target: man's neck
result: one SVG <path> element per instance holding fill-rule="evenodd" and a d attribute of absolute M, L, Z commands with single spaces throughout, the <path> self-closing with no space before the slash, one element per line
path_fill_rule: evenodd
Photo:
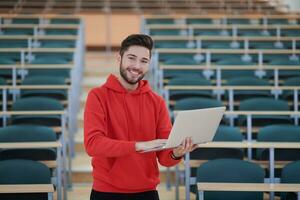
<path fill-rule="evenodd" d="M 138 85 L 138 83 L 134 84 L 130 84 L 123 79 L 123 77 L 119 76 L 118 75 L 118 79 L 121 84 L 125 89 L 129 91 L 133 91 L 137 89 Z"/>

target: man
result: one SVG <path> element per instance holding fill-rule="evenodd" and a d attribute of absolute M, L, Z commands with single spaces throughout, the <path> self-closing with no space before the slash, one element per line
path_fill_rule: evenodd
<path fill-rule="evenodd" d="M 122 43 L 119 54 L 117 59 L 120 67 L 120 73 L 118 76 L 110 75 L 104 85 L 91 90 L 88 96 L 84 116 L 84 142 L 87 153 L 92 157 L 93 175 L 94 180 L 90 200 L 158 200 L 159 198 L 156 188 L 160 181 L 157 160 L 161 165 L 169 167 L 179 163 L 184 154 L 191 151 L 195 148 L 190 138 L 186 138 L 180 146 L 174 149 L 145 153 L 139 152 L 150 148 L 159 147 L 165 144 L 171 129 L 171 124 L 167 109 L 162 98 L 152 91 L 147 81 L 142 80 L 147 72 L 149 67 L 153 42 L 149 36 L 140 34 L 129 35 Z"/>

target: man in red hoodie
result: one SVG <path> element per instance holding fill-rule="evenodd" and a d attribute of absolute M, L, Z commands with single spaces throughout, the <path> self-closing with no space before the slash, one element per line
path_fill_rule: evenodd
<path fill-rule="evenodd" d="M 166 141 L 171 129 L 171 124 L 167 109 L 163 99 L 158 95 L 152 91 L 147 81 L 142 80 L 148 70 L 150 62 L 153 42 L 149 36 L 140 34 L 129 35 L 122 43 L 118 57 L 120 72 L 118 76 L 110 75 L 105 84 L 90 91 L 87 99 L 84 116 L 84 142 L 87 153 L 92 157 L 93 175 L 94 180 L 90 200 L 158 200 L 159 198 L 156 188 L 159 183 L 159 170 L 157 161 L 162 165 L 168 167 L 173 166 L 179 163 L 184 154 L 191 151 L 195 148 L 190 138 L 186 138 L 182 143 L 182 145 L 174 149 L 155 152 L 141 153 L 139 152 L 147 149 L 162 146 Z"/>

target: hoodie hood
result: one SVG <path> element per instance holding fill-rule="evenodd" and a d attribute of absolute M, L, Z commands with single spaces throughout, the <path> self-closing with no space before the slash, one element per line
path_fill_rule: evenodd
<path fill-rule="evenodd" d="M 111 74 L 108 78 L 104 86 L 105 87 L 109 89 L 113 90 L 120 93 L 124 93 L 137 94 L 146 93 L 150 91 L 151 89 L 149 85 L 148 81 L 144 80 L 139 81 L 137 89 L 133 91 L 129 91 L 124 88 L 121 84 L 117 77 L 116 76 Z"/>

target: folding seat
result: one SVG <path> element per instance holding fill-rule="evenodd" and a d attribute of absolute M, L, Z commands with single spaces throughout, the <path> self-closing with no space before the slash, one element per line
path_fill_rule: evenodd
<path fill-rule="evenodd" d="M 25 90 L 21 90 L 21 97 L 41 97 L 47 97 L 56 99 L 61 100 L 66 100 L 68 94 L 66 90 L 56 89 L 27 89 Z M 24 79 L 21 84 L 24 85 L 65 85 L 66 83 L 64 78 L 62 77 L 47 76 L 43 75 L 45 76 L 29 76 Z"/>
<path fill-rule="evenodd" d="M 39 46 L 42 48 L 75 48 L 75 41 L 73 40 L 41 40 L 39 41 L 41 45 Z"/>
<path fill-rule="evenodd" d="M 202 77 L 202 70 L 198 70 L 184 69 L 176 70 L 178 69 L 173 69 L 171 70 L 165 69 L 163 72 L 164 79 L 168 79 L 181 78 L 185 78 L 183 77 L 190 78 L 194 78 Z"/>
<path fill-rule="evenodd" d="M 186 24 L 213 24 L 213 20 L 208 18 L 199 19 L 195 18 L 187 18 L 186 20 Z"/>
<path fill-rule="evenodd" d="M 15 63 L 14 59 L 9 57 L 5 57 L 7 56 L 5 54 L 1 54 L 3 55 L 0 55 L 0 65 L 12 65 L 12 67 Z M 7 79 L 12 79 L 12 70 L 10 69 L 1 69 L 0 72 L 0 77 Z"/>
<path fill-rule="evenodd" d="M 289 24 L 288 19 L 280 18 L 274 19 L 276 18 L 272 19 L 266 19 L 268 20 L 268 24 L 278 25 L 282 24 L 280 25 L 285 25 Z"/>
<path fill-rule="evenodd" d="M 148 25 L 153 24 L 159 24 L 157 25 L 162 24 L 173 24 L 175 23 L 174 19 L 165 19 L 161 18 L 163 19 L 146 19 L 146 24 L 150 24 Z"/>
<path fill-rule="evenodd" d="M 47 35 L 77 35 L 78 33 L 78 29 L 68 29 L 56 28 L 58 29 L 52 28 L 51 29 L 49 28 L 44 30 L 46 36 Z"/>
<path fill-rule="evenodd" d="M 258 131 L 257 141 L 264 142 L 300 142 L 300 128 L 299 126 L 283 124 L 276 124 L 274 125 L 265 126 Z M 291 161 L 300 160 L 300 149 L 275 149 L 275 160 L 280 161 Z M 257 149 L 257 159 L 262 160 L 269 160 L 269 149 Z"/>
<path fill-rule="evenodd" d="M 293 37 L 299 37 L 300 33 L 300 30 L 298 29 L 283 29 L 282 31 L 281 29 L 281 34 L 282 36 Z"/>
<path fill-rule="evenodd" d="M 289 78 L 284 81 L 283 86 L 300 86 L 300 76 L 296 76 L 296 77 Z M 284 90 L 282 95 L 285 100 L 293 100 L 294 96 L 292 95 L 294 95 L 294 91 L 290 90 Z M 300 91 L 298 91 L 298 98 L 300 94 Z"/>
<path fill-rule="evenodd" d="M 195 28 L 194 31 L 194 35 L 209 36 L 221 36 L 223 32 L 222 33 L 222 29 L 199 29 Z M 228 36 L 229 35 L 232 33 L 228 32 Z"/>
<path fill-rule="evenodd" d="M 12 105 L 11 111 L 61 111 L 64 109 L 62 104 L 57 100 L 49 98 L 43 97 L 28 97 L 26 98 L 21 98 L 16 100 Z M 61 116 L 59 115 L 16 115 L 11 117 L 11 124 L 32 124 L 36 125 L 55 126 L 61 126 Z"/>
<path fill-rule="evenodd" d="M 252 76 L 244 76 L 240 77 L 229 78 L 226 85 L 231 86 L 270 86 L 268 80 L 262 79 Z M 253 98 L 262 97 L 270 97 L 271 95 L 271 91 L 265 90 L 234 90 L 234 99 L 237 100 L 241 100 Z M 228 99 L 228 93 L 226 93 L 225 98 Z"/>
<path fill-rule="evenodd" d="M 290 111 L 289 108 L 288 102 L 282 100 L 271 98 L 264 98 L 260 97 L 262 98 L 253 98 L 244 100 L 240 102 L 239 110 L 242 111 Z M 289 116 L 283 115 L 253 115 L 252 118 L 252 126 L 263 126 L 273 124 L 291 124 L 293 123 L 293 119 Z M 246 123 L 246 117 L 244 116 L 240 116 L 239 119 L 239 124 L 241 125 L 245 125 Z"/>
<path fill-rule="evenodd" d="M 20 39 L 8 40 L 9 39 L 3 40 L 1 38 L 0 44 L 0 48 L 24 48 L 28 47 L 28 42 L 26 39 L 22 39 L 18 40 Z"/>
<path fill-rule="evenodd" d="M 13 18 L 12 20 L 12 24 L 39 24 L 39 18 Z"/>
<path fill-rule="evenodd" d="M 256 42 L 252 41 L 254 42 L 250 42 L 249 47 L 251 49 L 285 49 L 287 48 L 283 45 L 284 46 L 276 46 L 274 41 L 268 42 L 254 41 Z"/>
<path fill-rule="evenodd" d="M 281 182 L 281 183 L 294 184 L 299 184 L 300 182 L 300 172 L 299 174 L 300 166 L 300 162 L 299 160 L 288 164 L 282 169 Z M 297 199 L 297 195 L 294 193 L 281 193 L 281 200 L 295 200 Z"/>
<path fill-rule="evenodd" d="M 264 170 L 257 164 L 242 160 L 236 159 L 214 159 L 216 160 L 211 160 L 199 166 L 197 170 L 197 183 L 206 182 L 212 182 L 227 183 L 225 182 L 234 183 L 263 183 L 265 175 Z M 207 200 L 242 200 L 240 199 L 247 200 L 263 200 L 263 192 L 228 192 L 215 191 L 211 192 L 204 192 L 204 199 Z"/>
<path fill-rule="evenodd" d="M 194 75 L 195 76 L 185 76 L 183 75 L 178 77 L 170 79 L 168 85 L 173 86 L 179 85 L 180 86 L 211 86 L 211 82 L 203 77 Z M 189 90 L 172 90 L 169 92 L 170 96 L 170 100 L 178 100 L 189 97 L 207 97 L 212 98 L 213 94 L 212 95 L 212 90 L 193 90 L 187 89 Z"/>
<path fill-rule="evenodd" d="M 176 103 L 174 107 L 174 110 L 184 110 L 201 109 L 205 108 L 218 107 L 223 106 L 223 103 L 219 100 L 210 98 L 198 97 L 189 97 L 191 98 L 186 98 L 176 101 Z"/>
<path fill-rule="evenodd" d="M 240 36 L 262 36 L 262 30 L 256 29 L 238 29 L 237 33 L 239 37 Z"/>
<path fill-rule="evenodd" d="M 190 153 L 190 159 L 193 160 L 204 160 L 202 161 L 209 160 L 225 158 L 240 159 L 242 160 L 244 158 L 244 154 L 242 149 L 234 148 L 199 148 L 194 150 L 194 151 Z M 220 125 L 217 130 L 215 135 L 213 139 L 213 141 L 226 142 L 240 142 L 244 139 L 239 129 L 235 127 Z M 191 168 L 191 177 L 196 177 L 197 175 L 197 168 Z M 192 185 L 191 189 L 192 193 L 196 193 L 197 187 Z"/>
<path fill-rule="evenodd" d="M 227 19 L 227 24 L 239 25 L 237 24 L 243 25 L 250 24 L 250 20 L 249 19 L 245 19 L 239 18 L 241 19 L 235 18 L 237 19 Z"/>
<path fill-rule="evenodd" d="M 164 64 L 173 65 L 196 65 L 200 63 L 198 62 L 193 58 L 190 58 L 186 56 L 175 57 L 174 55 L 174 57 L 170 57 L 164 61 Z"/>
<path fill-rule="evenodd" d="M 211 49 L 234 49 L 231 47 L 231 43 L 233 42 L 229 41 L 203 41 L 203 43 L 202 43 L 204 47 L 204 48 Z M 241 47 L 241 43 L 239 43 L 239 47 Z"/>
<path fill-rule="evenodd" d="M 51 184 L 51 175 L 50 171 L 48 167 L 42 163 L 36 161 L 28 160 L 16 159 L 11 160 L 6 160 L 0 161 L 0 184 L 31 184 L 29 185 L 36 184 Z M 15 193 L 11 194 L 11 193 L 7 194 L 1 193 L 0 196 L 1 199 L 27 200 L 48 200 L 48 193 Z"/>
<path fill-rule="evenodd" d="M 5 36 L 6 35 L 23 35 L 32 36 L 34 33 L 34 29 L 32 28 L 3 28 L 2 30 Z"/>
<path fill-rule="evenodd" d="M 57 137 L 55 132 L 50 128 L 45 126 L 29 125 L 14 125 L 0 128 L 0 143 L 3 142 L 50 142 L 57 141 Z M 39 149 L 35 148 L 33 149 L 2 149 L 0 152 L 0 160 L 13 159 L 26 159 L 39 161 L 43 161 L 56 160 L 56 150 L 52 148 L 41 148 Z"/>
<path fill-rule="evenodd" d="M 291 60 L 285 57 L 279 57 L 272 59 L 269 64 L 271 65 L 275 65 L 292 66 L 298 66 L 300 65 L 300 61 L 298 60 Z M 300 70 L 279 70 L 279 77 L 282 78 L 288 78 L 296 76 L 300 76 Z"/>
<path fill-rule="evenodd" d="M 34 53 L 33 55 L 35 58 L 29 63 L 34 64 L 68 64 L 68 63 L 73 61 L 73 58 L 74 54 L 72 53 L 67 52 L 63 53 L 58 53 L 52 52 L 50 53 Z"/>
<path fill-rule="evenodd" d="M 218 59 L 220 59 L 214 63 L 216 64 L 214 65 L 221 66 L 240 66 L 247 65 L 247 66 L 251 65 L 255 65 L 256 63 L 252 61 L 245 61 L 242 59 L 242 55 L 233 55 L 225 56 L 219 55 Z M 231 70 L 222 70 L 221 73 L 221 77 L 226 80 L 234 77 L 249 76 L 254 76 L 255 73 L 254 70 L 242 70 L 236 69 L 238 70 L 229 69 Z M 232 57 L 229 57 L 230 56 Z"/>
<path fill-rule="evenodd" d="M 154 36 L 163 35 L 168 35 L 166 36 L 171 35 L 169 36 L 174 35 L 181 35 L 181 30 L 179 29 L 150 29 L 150 35 Z"/>
<path fill-rule="evenodd" d="M 159 60 L 160 62 L 164 62 L 168 61 L 167 63 L 173 64 L 175 63 L 176 65 L 176 61 L 180 63 L 194 63 L 195 61 L 194 56 L 195 58 L 195 54 L 189 53 L 184 54 L 172 53 L 160 53 L 159 56 Z M 183 61 L 180 61 L 181 60 Z"/>
<path fill-rule="evenodd" d="M 189 48 L 188 45 L 187 41 L 159 41 L 155 42 L 155 48 Z"/>
<path fill-rule="evenodd" d="M 70 19 L 64 18 L 66 19 L 60 18 L 54 18 L 50 20 L 50 23 L 53 24 L 79 24 L 80 22 L 80 20 L 78 19 Z"/>

